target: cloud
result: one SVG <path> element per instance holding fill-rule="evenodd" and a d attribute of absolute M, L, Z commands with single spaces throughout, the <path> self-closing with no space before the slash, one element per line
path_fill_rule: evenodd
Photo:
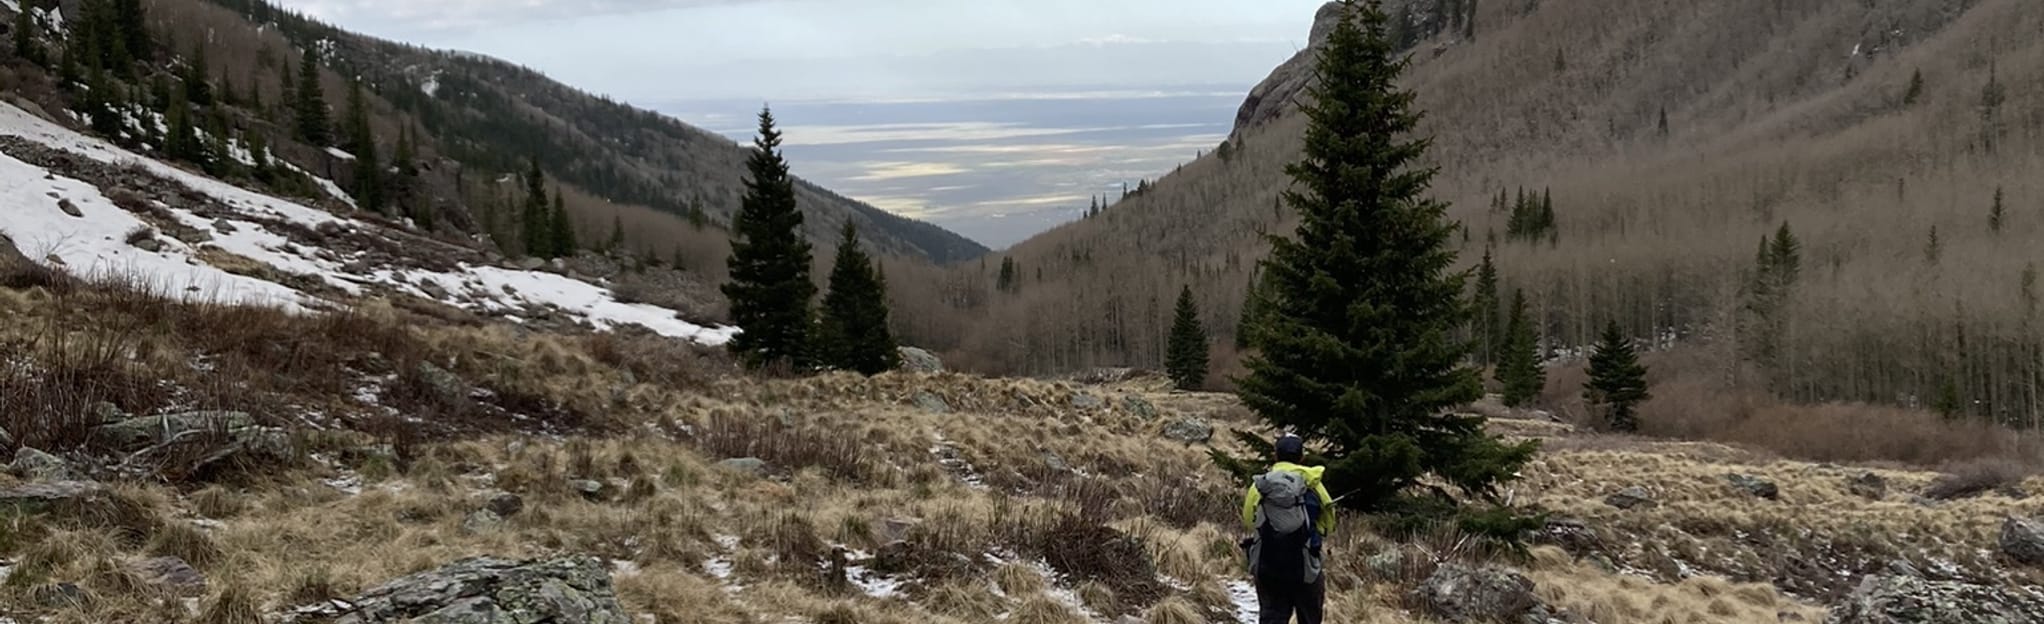
<path fill-rule="evenodd" d="M 378 23 L 409 31 L 455 30 L 508 23 L 635 13 L 725 5 L 770 2 L 774 0 L 430 0 L 282 0 L 282 4 L 324 20 L 348 23 Z"/>

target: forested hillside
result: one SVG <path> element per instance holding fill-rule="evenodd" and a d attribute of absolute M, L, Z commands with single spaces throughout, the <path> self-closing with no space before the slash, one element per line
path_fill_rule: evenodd
<path fill-rule="evenodd" d="M 525 187 L 518 179 L 536 166 L 562 199 L 578 244 L 591 248 L 623 247 L 664 262 L 678 261 L 720 279 L 725 235 L 720 228 L 737 206 L 746 147 L 671 119 L 568 87 L 510 63 L 468 54 L 431 50 L 355 35 L 255 0 L 89 0 L 83 2 L 28 0 L 21 19 L 8 19 L 13 58 L 3 80 L 8 92 L 47 110 L 76 109 L 134 146 L 177 147 L 175 141 L 152 141 L 173 128 L 173 100 L 182 96 L 196 139 L 183 158 L 221 177 L 269 177 L 246 158 L 214 158 L 204 152 L 243 154 L 267 147 L 280 161 L 339 182 L 352 195 L 433 229 L 456 235 L 487 234 L 507 252 L 523 254 Z M 798 197 L 812 217 L 805 232 L 818 243 L 830 242 L 843 222 L 857 223 L 882 250 L 913 262 L 969 259 L 985 251 L 975 243 L 931 225 L 904 219 L 801 182 Z M 402 166 L 399 176 L 363 176 L 355 172 L 356 158 Z M 95 42 L 101 21 L 111 24 L 118 50 Z M 71 50 L 94 47 L 86 63 Z M 88 46 L 70 45 L 82 35 Z"/>
<path fill-rule="evenodd" d="M 1548 357 L 1569 357 L 1614 319 L 1629 334 L 1692 351 L 1695 375 L 1797 400 L 1895 403 L 2030 423 L 2039 416 L 2036 251 L 2044 233 L 2044 50 L 2044 15 L 2022 0 L 1781 3 L 1765 0 L 1416 3 L 1395 7 L 1412 46 L 1406 84 L 1417 92 L 1439 171 L 1433 195 L 1453 202 L 1466 267 L 1491 249 L 1502 276 L 1500 299 L 1526 293 Z M 1018 283 L 996 290 L 997 268 L 955 279 L 960 290 L 980 285 L 984 297 L 946 293 L 974 311 L 943 345 L 984 371 L 1040 373 L 1100 365 L 1162 366 L 1173 297 L 1189 283 L 1226 366 L 1267 232 L 1287 233 L 1293 224 L 1276 199 L 1287 183 L 1282 168 L 1297 157 L 1303 120 L 1265 86 L 1230 142 L 1087 219 L 1034 238 L 1009 252 Z"/>

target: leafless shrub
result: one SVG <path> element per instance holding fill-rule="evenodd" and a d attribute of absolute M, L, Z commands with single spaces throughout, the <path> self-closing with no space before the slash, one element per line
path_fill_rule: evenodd
<path fill-rule="evenodd" d="M 722 458 L 758 457 L 777 469 L 795 470 L 817 468 L 834 478 L 857 482 L 867 482 L 880 478 L 883 472 L 856 437 L 837 432 L 786 426 L 775 419 L 719 413 L 713 415 L 694 433 L 694 441 L 705 453 Z"/>
<path fill-rule="evenodd" d="M 1960 461 L 1941 468 L 1945 474 L 1929 485 L 1921 495 L 1933 500 L 1952 500 L 1977 496 L 1990 491 L 2014 485 L 2035 472 L 2034 467 L 1998 457 Z"/>

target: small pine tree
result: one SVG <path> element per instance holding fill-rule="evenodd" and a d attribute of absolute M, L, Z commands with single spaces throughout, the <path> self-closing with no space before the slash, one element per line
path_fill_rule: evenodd
<path fill-rule="evenodd" d="M 829 291 L 823 298 L 818 340 L 818 354 L 823 364 L 829 367 L 872 375 L 899 367 L 899 352 L 889 326 L 884 277 L 878 271 L 875 263 L 861 249 L 856 226 L 848 221 L 844 226 L 828 287 Z"/>
<path fill-rule="evenodd" d="M 33 63 L 40 64 L 44 62 L 41 48 L 36 38 L 36 26 L 31 12 L 25 6 L 22 10 L 17 12 L 13 29 L 15 55 Z"/>
<path fill-rule="evenodd" d="M 519 221 L 522 235 L 521 240 L 524 253 L 528 256 L 540 258 L 551 258 L 553 235 L 551 230 L 553 225 L 545 185 L 545 180 L 537 157 L 531 160 L 529 170 L 525 177 L 526 191 Z"/>
<path fill-rule="evenodd" d="M 1657 126 L 1657 133 L 1661 138 L 1666 138 L 1670 132 L 1667 113 L 1664 105 L 1659 111 Z"/>
<path fill-rule="evenodd" d="M 361 209 L 381 214 L 387 210 L 384 194 L 383 169 L 379 163 L 378 153 L 370 123 L 370 115 L 362 83 L 358 80 L 351 82 L 346 120 L 348 134 L 346 148 L 356 158 L 353 169 L 353 193 L 358 205 Z"/>
<path fill-rule="evenodd" d="M 1271 282 L 1259 265 L 1258 270 L 1251 275 L 1249 287 L 1243 302 L 1235 333 L 1235 345 L 1238 350 L 1246 350 L 1255 346 L 1256 330 L 1265 311 L 1269 306 L 1269 298 L 1273 295 Z"/>
<path fill-rule="evenodd" d="M 300 141 L 316 147 L 324 147 L 332 144 L 332 128 L 322 90 L 317 55 L 313 48 L 307 47 L 303 54 L 293 108 L 296 134 Z"/>
<path fill-rule="evenodd" d="M 1474 319 L 1472 324 L 1476 338 L 1476 360 L 1481 364 L 1488 365 L 1494 363 L 1505 337 L 1499 319 L 1501 304 L 1498 292 L 1498 276 L 1491 250 L 1486 248 L 1476 274 L 1476 290 L 1472 298 Z"/>
<path fill-rule="evenodd" d="M 1646 369 L 1639 362 L 1631 340 L 1624 336 L 1616 322 L 1612 321 L 1607 326 L 1589 362 L 1589 380 L 1585 383 L 1584 396 L 1588 403 L 1603 410 L 1606 425 L 1611 431 L 1634 432 L 1638 430 L 1637 406 L 1650 398 L 1645 379 Z"/>
<path fill-rule="evenodd" d="M 1496 378 L 1503 387 L 1503 400 L 1507 406 L 1522 407 L 1529 404 L 1539 395 L 1545 384 L 1545 373 L 1539 361 L 1537 335 L 1528 316 L 1527 304 L 1522 291 L 1515 291 L 1507 325 L 1504 351 L 1499 358 Z"/>
<path fill-rule="evenodd" d="M 2003 230 L 2005 217 L 2004 210 L 2004 190 L 1998 186 L 1994 195 L 1989 217 L 1989 226 L 1991 233 L 1999 234 Z"/>
<path fill-rule="evenodd" d="M 708 217 L 702 206 L 702 202 L 699 197 L 692 200 L 689 207 L 687 216 L 688 221 L 692 228 L 698 231 L 702 231 L 707 225 Z"/>
<path fill-rule="evenodd" d="M 1942 247 L 1939 235 L 1936 226 L 1932 226 L 1929 231 L 1927 242 L 1924 249 L 1924 258 L 1927 265 L 1937 265 L 1941 259 Z"/>
<path fill-rule="evenodd" d="M 728 261 L 730 280 L 721 289 L 730 302 L 731 320 L 743 331 L 727 345 L 749 369 L 759 369 L 780 364 L 798 370 L 807 369 L 811 355 L 811 303 L 816 289 L 810 278 L 811 246 L 800 233 L 804 217 L 796 201 L 789 168 L 780 151 L 782 137 L 769 108 L 760 112 L 758 134 L 747 166 L 746 193 L 731 224 L 732 242 Z"/>
<path fill-rule="evenodd" d="M 626 238 L 622 221 L 621 215 L 614 215 L 613 228 L 609 237 L 605 244 L 605 252 L 615 252 L 623 248 L 625 243 Z"/>
<path fill-rule="evenodd" d="M 154 58 L 152 40 L 147 28 L 147 18 L 143 0 L 114 0 L 113 5 L 115 26 L 122 39 L 126 52 L 137 60 L 148 61 Z"/>
<path fill-rule="evenodd" d="M 196 106 L 210 106 L 214 100 L 214 95 L 209 82 L 209 72 L 206 48 L 203 42 L 194 47 L 192 56 L 185 64 L 181 79 L 185 86 L 188 100 Z"/>
<path fill-rule="evenodd" d="M 1905 107 L 1910 107 L 1915 105 L 1920 99 L 1924 91 L 1924 81 L 1922 73 L 1920 69 L 1916 69 L 1913 73 L 1908 86 L 1903 97 L 1903 103 Z"/>
<path fill-rule="evenodd" d="M 1015 264 L 1012 257 L 1004 257 L 1001 264 L 996 280 L 996 287 L 998 291 L 1011 293 L 1016 291 L 1018 286 L 1018 277 Z"/>
<path fill-rule="evenodd" d="M 1553 61 L 1553 66 L 1554 72 L 1558 74 L 1566 73 L 1568 66 L 1564 49 L 1558 48 L 1557 47 Z"/>
<path fill-rule="evenodd" d="M 549 232 L 550 236 L 549 247 L 550 256 L 557 258 L 574 256 L 579 248 L 579 242 L 571 215 L 566 209 L 563 196 L 557 188 L 553 198 L 552 209 L 549 214 L 550 222 Z"/>
<path fill-rule="evenodd" d="M 1200 317 L 1192 291 L 1188 284 L 1182 290 L 1177 300 L 1168 343 L 1166 369 L 1175 386 L 1182 390 L 1193 390 L 1203 387 L 1209 372 L 1210 345 L 1206 331 Z"/>
<path fill-rule="evenodd" d="M 194 161 L 202 151 L 195 127 L 190 118 L 191 112 L 182 88 L 178 88 L 173 94 L 167 115 L 168 130 L 164 141 L 163 152 L 173 160 Z"/>

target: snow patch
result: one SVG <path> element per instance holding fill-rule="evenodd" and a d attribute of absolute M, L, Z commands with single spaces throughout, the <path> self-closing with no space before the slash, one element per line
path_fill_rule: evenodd
<path fill-rule="evenodd" d="M 327 147 L 326 153 L 336 158 L 347 161 L 353 161 L 357 159 L 355 155 L 335 147 Z"/>
<path fill-rule="evenodd" d="M 1239 580 L 1229 580 L 1224 585 L 1234 607 L 1235 619 L 1242 624 L 1255 624 L 1259 618 L 1259 603 L 1254 589 L 1249 582 Z"/>

